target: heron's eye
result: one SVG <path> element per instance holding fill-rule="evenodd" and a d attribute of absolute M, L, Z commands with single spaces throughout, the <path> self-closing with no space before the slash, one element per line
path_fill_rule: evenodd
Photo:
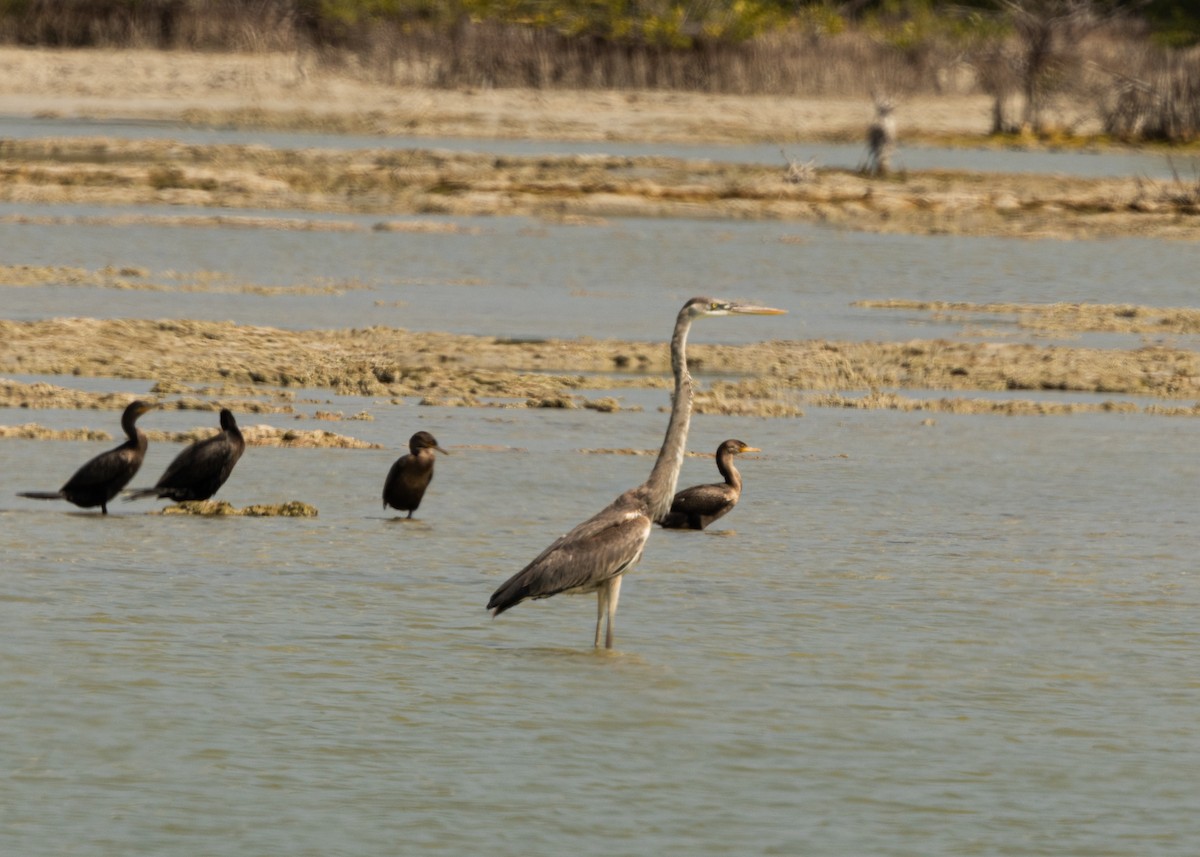
<path fill-rule="evenodd" d="M 711 311 L 715 311 L 721 308 L 721 304 L 716 301 L 712 301 L 709 308 Z"/>

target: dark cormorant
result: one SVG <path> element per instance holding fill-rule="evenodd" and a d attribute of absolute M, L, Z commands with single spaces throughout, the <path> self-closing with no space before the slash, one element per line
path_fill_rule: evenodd
<path fill-rule="evenodd" d="M 219 416 L 221 429 L 217 435 L 192 443 L 174 459 L 153 488 L 135 490 L 126 499 L 130 500 L 153 496 L 178 502 L 207 500 L 213 496 L 226 481 L 245 449 L 245 442 L 232 412 L 222 408 Z"/>
<path fill-rule="evenodd" d="M 136 427 L 137 418 L 157 406 L 141 400 L 135 400 L 126 407 L 122 415 L 121 424 L 128 441 L 95 457 L 80 467 L 62 488 L 55 492 L 20 492 L 19 496 L 36 499 L 64 499 L 82 508 L 100 507 L 103 514 L 107 514 L 107 502 L 117 495 L 137 472 L 142 464 L 148 445 L 146 435 Z"/>
<path fill-rule="evenodd" d="M 668 513 L 683 458 L 692 407 L 693 388 L 686 361 L 686 341 L 693 319 L 734 314 L 781 314 L 786 311 L 710 298 L 692 298 L 679 312 L 671 340 L 672 367 L 675 381 L 673 406 L 663 444 L 649 478 L 641 485 L 625 492 L 600 512 L 555 541 L 523 569 L 500 586 L 493 594 L 487 606 L 496 616 L 524 600 L 546 598 L 560 593 L 573 594 L 596 592 L 598 599 L 594 645 L 599 647 L 601 625 L 606 621 L 605 646 L 612 649 L 614 620 L 623 574 L 639 562 L 653 522 Z"/>
<path fill-rule="evenodd" d="M 410 452 L 397 459 L 389 470 L 382 493 L 383 508 L 390 506 L 401 511 L 407 511 L 407 517 L 411 519 L 419 506 L 433 477 L 435 450 L 447 454 L 428 431 L 419 431 L 410 437 L 409 446 Z"/>
<path fill-rule="evenodd" d="M 737 503 L 740 497 L 742 483 L 740 475 L 733 463 L 733 456 L 744 453 L 762 451 L 735 439 L 729 439 L 720 444 L 716 452 L 717 468 L 726 481 L 719 483 L 696 485 L 675 493 L 669 513 L 659 522 L 664 528 L 701 530 L 730 511 Z"/>

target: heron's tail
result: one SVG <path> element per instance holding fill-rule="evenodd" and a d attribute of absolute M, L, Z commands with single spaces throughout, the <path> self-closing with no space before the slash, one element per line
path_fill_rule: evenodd
<path fill-rule="evenodd" d="M 487 609 L 491 611 L 494 617 L 517 605 L 529 595 L 529 590 L 524 581 L 519 579 L 521 575 L 517 575 L 498 588 L 492 595 L 487 605 Z"/>
<path fill-rule="evenodd" d="M 63 495 L 61 491 L 29 491 L 27 492 L 18 492 L 17 496 L 28 498 L 46 500 L 52 500 L 63 499 Z"/>

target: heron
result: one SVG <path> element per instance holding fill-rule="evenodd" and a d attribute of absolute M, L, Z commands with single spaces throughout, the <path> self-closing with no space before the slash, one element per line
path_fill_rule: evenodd
<path fill-rule="evenodd" d="M 407 518 L 411 519 L 420 504 L 433 476 L 436 451 L 448 454 L 428 431 L 418 431 L 410 437 L 409 446 L 410 452 L 397 459 L 390 469 L 385 481 L 382 496 L 384 509 L 390 506 L 401 511 L 407 511 Z"/>
<path fill-rule="evenodd" d="M 245 441 L 232 412 L 225 407 L 219 413 L 220 433 L 195 442 L 184 449 L 170 464 L 153 488 L 135 490 L 125 499 L 130 500 L 153 496 L 178 502 L 207 500 L 213 496 L 227 480 L 245 450 Z"/>
<path fill-rule="evenodd" d="M 555 541 L 525 567 L 497 588 L 486 605 L 495 617 L 527 599 L 542 599 L 558 594 L 597 593 L 597 613 L 594 646 L 599 648 L 602 623 L 606 649 L 613 647 L 614 621 L 623 575 L 639 562 L 654 522 L 668 513 L 682 464 L 692 408 L 693 382 L 687 368 L 686 341 L 694 319 L 742 314 L 759 315 L 784 314 L 785 310 L 706 297 L 689 299 L 677 316 L 670 347 L 674 384 L 673 404 L 664 440 L 649 477 L 644 483 L 621 494 L 608 506 Z"/>
<path fill-rule="evenodd" d="M 715 454 L 717 467 L 725 482 L 697 485 L 682 490 L 675 494 L 669 512 L 659 522 L 663 528 L 702 530 L 714 521 L 728 513 L 739 502 L 742 485 L 741 476 L 733 462 L 734 456 L 749 452 L 761 452 L 759 448 L 751 447 L 738 439 L 728 439 L 720 444 Z"/>
<path fill-rule="evenodd" d="M 18 496 L 35 499 L 64 499 L 82 508 L 100 507 L 103 514 L 107 515 L 107 503 L 117 495 L 139 470 L 143 462 L 148 445 L 147 436 L 135 425 L 138 418 L 157 406 L 142 400 L 134 400 L 124 409 L 121 419 L 122 428 L 127 438 L 123 444 L 94 457 L 80 467 L 59 491 L 49 492 L 41 491 L 19 492 Z"/>
<path fill-rule="evenodd" d="M 868 155 L 865 171 L 870 176 L 884 176 L 890 172 L 891 159 L 896 143 L 896 122 L 894 117 L 895 103 L 889 98 L 875 96 L 875 117 L 868 127 L 867 136 Z"/>

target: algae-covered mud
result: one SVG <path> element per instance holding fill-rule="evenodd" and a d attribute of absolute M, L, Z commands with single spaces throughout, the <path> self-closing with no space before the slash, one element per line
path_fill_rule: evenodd
<path fill-rule="evenodd" d="M 255 504 L 239 508 L 225 501 L 209 501 L 188 501 L 167 506 L 155 513 L 162 515 L 190 515 L 210 517 L 302 517 L 306 518 L 319 516 L 316 506 L 301 501 L 293 501 L 277 504 Z"/>

